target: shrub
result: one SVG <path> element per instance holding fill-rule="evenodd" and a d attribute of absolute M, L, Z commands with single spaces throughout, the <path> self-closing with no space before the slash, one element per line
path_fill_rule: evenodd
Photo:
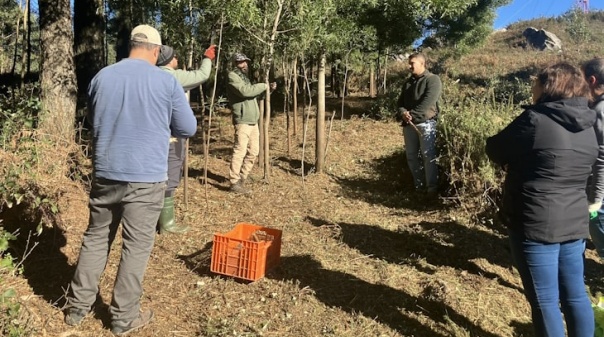
<path fill-rule="evenodd" d="M 402 85 L 406 78 L 407 77 L 399 77 L 391 81 L 386 92 L 382 95 L 381 95 L 374 101 L 369 109 L 369 117 L 377 119 L 385 119 L 394 118 L 398 110 L 397 105 L 397 101 L 400 94 Z"/>
<path fill-rule="evenodd" d="M 500 191 L 500 187 L 503 176 L 501 170 L 493 166 L 486 155 L 485 149 L 486 139 L 499 131 L 512 120 L 514 116 L 518 114 L 520 109 L 512 103 L 503 104 L 496 101 L 493 90 L 483 97 L 479 97 L 466 93 L 458 85 L 449 83 L 445 87 L 445 96 L 447 100 L 442 104 L 438 127 L 440 136 L 438 146 L 441 154 L 439 161 L 448 181 L 449 192 L 464 208 L 469 209 L 476 213 L 483 211 L 493 204 L 493 199 Z"/>
<path fill-rule="evenodd" d="M 21 310 L 21 306 L 16 297 L 17 294 L 14 288 L 7 284 L 6 277 L 20 271 L 16 265 L 13 257 L 8 253 L 9 241 L 17 239 L 15 235 L 5 231 L 3 227 L 0 227 L 0 284 L 6 285 L 0 291 L 0 332 L 2 336 L 13 337 L 18 337 L 33 336 L 33 331 L 30 324 L 28 324 L 29 319 L 27 313 Z"/>

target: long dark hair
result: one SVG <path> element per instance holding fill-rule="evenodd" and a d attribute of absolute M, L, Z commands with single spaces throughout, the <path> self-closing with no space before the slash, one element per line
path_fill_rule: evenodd
<path fill-rule="evenodd" d="M 542 85 L 543 93 L 536 103 L 550 102 L 568 98 L 579 97 L 590 98 L 590 90 L 582 72 L 579 68 L 572 65 L 566 62 L 561 62 L 547 67 L 540 72 L 536 79 Z"/>

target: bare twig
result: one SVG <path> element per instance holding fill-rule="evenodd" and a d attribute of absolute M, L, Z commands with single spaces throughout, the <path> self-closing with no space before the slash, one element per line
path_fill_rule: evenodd
<path fill-rule="evenodd" d="M 256 34 L 252 32 L 244 26 L 241 26 L 242 30 L 243 29 L 249 34 L 263 44 L 268 45 L 269 43 L 264 40 L 260 37 L 256 35 Z"/>
<path fill-rule="evenodd" d="M 326 141 L 324 159 L 324 163 L 326 160 L 328 149 L 328 147 L 330 139 L 331 131 L 332 131 L 333 121 L 336 114 L 336 112 L 334 109 L 332 112 L 332 115 L 330 119 L 329 129 Z"/>
<path fill-rule="evenodd" d="M 204 177 L 205 193 L 206 207 L 210 206 L 209 205 L 208 186 L 207 179 L 208 181 L 207 175 L 209 160 L 209 155 L 210 137 L 212 117 L 213 114 L 215 97 L 217 82 L 221 49 L 223 29 L 224 27 L 224 13 L 221 14 L 220 28 L 218 48 L 216 58 L 215 70 L 213 87 L 211 99 L 210 104 L 208 122 L 208 128 L 206 141 L 206 145 L 204 149 L 205 162 L 204 167 Z"/>

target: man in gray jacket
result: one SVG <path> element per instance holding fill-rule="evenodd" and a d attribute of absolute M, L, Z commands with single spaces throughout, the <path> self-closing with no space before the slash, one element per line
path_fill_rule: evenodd
<path fill-rule="evenodd" d="M 188 231 L 189 226 L 178 226 L 175 221 L 174 202 L 174 193 L 180 182 L 182 175 L 183 164 L 186 157 L 185 150 L 185 139 L 173 137 L 170 140 L 170 147 L 168 159 L 168 179 L 163 206 L 158 223 L 160 234 L 167 233 L 184 233 Z M 164 44 L 160 50 L 157 65 L 163 70 L 168 72 L 174 76 L 186 92 L 198 87 L 209 79 L 212 69 L 212 62 L 215 58 L 215 45 L 211 45 L 204 53 L 204 57 L 198 70 L 186 70 L 178 69 L 178 59 L 173 48 Z"/>
<path fill-rule="evenodd" d="M 246 194 L 250 192 L 245 188 L 244 183 L 252 169 L 259 152 L 259 129 L 258 125 L 259 117 L 259 109 L 256 98 L 266 92 L 268 86 L 264 83 L 252 84 L 248 76 L 249 67 L 248 63 L 250 59 L 242 53 L 237 53 L 233 55 L 232 60 L 235 69 L 228 73 L 227 96 L 233 115 L 233 122 L 235 129 L 235 138 L 232 158 L 229 171 L 230 191 L 235 193 Z M 276 83 L 272 82 L 270 85 L 270 90 L 276 89 Z"/>

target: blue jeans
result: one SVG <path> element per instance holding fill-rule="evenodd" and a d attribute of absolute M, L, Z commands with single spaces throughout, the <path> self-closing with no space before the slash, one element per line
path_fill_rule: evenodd
<path fill-rule="evenodd" d="M 604 209 L 598 210 L 598 215 L 595 219 L 591 219 L 589 223 L 589 228 L 591 239 L 596 248 L 596 250 L 599 256 L 604 259 Z"/>
<path fill-rule="evenodd" d="M 436 120 L 429 120 L 423 123 L 416 124 L 417 130 L 412 126 L 408 125 L 403 127 L 403 132 L 406 151 L 407 162 L 413 176 L 415 188 L 420 189 L 427 188 L 428 191 L 436 191 L 438 186 L 438 175 L 436 143 Z"/>
<path fill-rule="evenodd" d="M 585 240 L 581 239 L 560 243 L 544 243 L 534 241 L 524 238 L 523 234 L 510 230 L 510 244 L 512 257 L 522 279 L 525 295 L 530 304 L 532 311 L 532 318 L 536 337 L 565 337 L 562 313 L 565 319 L 569 337 L 593 337 L 595 328 L 593 310 L 584 284 L 584 262 Z"/>

